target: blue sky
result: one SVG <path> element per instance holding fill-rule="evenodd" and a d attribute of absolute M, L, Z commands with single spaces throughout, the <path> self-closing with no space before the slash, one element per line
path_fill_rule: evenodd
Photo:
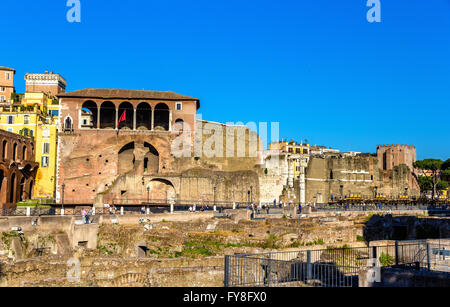
<path fill-rule="evenodd" d="M 450 103 L 450 0 L 381 0 L 382 23 L 369 23 L 366 19 L 366 0 L 339 1 L 325 0 L 183 0 L 128 0 L 81 0 L 82 8 L 81 23 L 68 23 L 66 19 L 66 0 L 1 0 L 0 9 L 4 13 L 0 21 L 0 29 L 3 45 L 0 51 L 0 65 L 16 68 L 16 91 L 24 91 L 23 75 L 27 72 L 55 71 L 67 78 L 69 91 L 84 88 L 121 88 L 155 90 L 169 90 L 200 98 L 202 105 L 200 112 L 204 119 L 221 122 L 280 122 L 280 137 L 298 140 L 307 139 L 312 143 L 340 149 L 375 152 L 377 144 L 416 144 L 419 159 L 430 157 L 445 159 L 450 157 L 449 117 Z"/>

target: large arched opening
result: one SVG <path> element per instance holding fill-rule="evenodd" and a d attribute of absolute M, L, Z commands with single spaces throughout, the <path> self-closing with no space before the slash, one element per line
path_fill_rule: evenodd
<path fill-rule="evenodd" d="M 24 201 L 26 198 L 25 194 L 24 196 L 25 184 L 25 177 L 22 177 L 21 182 L 20 180 L 19 191 L 19 201 Z"/>
<path fill-rule="evenodd" d="M 142 102 L 137 106 L 136 115 L 136 129 L 139 130 L 151 130 L 152 124 L 152 111 L 151 107 L 148 103 L 144 102 Z"/>
<path fill-rule="evenodd" d="M 128 129 L 132 130 L 133 128 L 134 109 L 132 104 L 128 102 L 124 102 L 119 105 L 119 111 L 118 116 L 119 114 L 119 121 L 122 116 L 125 112 L 125 121 L 120 122 L 119 125 L 119 129 L 124 129 L 128 130 Z"/>
<path fill-rule="evenodd" d="M 100 128 L 103 129 L 115 129 L 116 117 L 116 108 L 114 104 L 110 101 L 105 101 L 107 102 L 103 102 L 100 108 Z"/>
<path fill-rule="evenodd" d="M 144 148 L 148 150 L 144 157 L 144 172 L 148 174 L 157 173 L 159 172 L 159 154 L 155 147 L 150 144 L 145 142 L 144 144 Z"/>
<path fill-rule="evenodd" d="M 155 179 L 150 182 L 148 186 L 149 188 L 151 200 L 162 202 L 168 202 L 175 201 L 176 199 L 176 193 L 175 189 L 173 185 L 170 181 L 163 179 Z"/>
<path fill-rule="evenodd" d="M 168 106 L 164 103 L 160 103 L 155 106 L 154 122 L 155 120 L 154 126 L 154 130 L 164 131 L 168 131 L 169 129 L 169 124 L 170 110 Z"/>
<path fill-rule="evenodd" d="M 9 201 L 11 203 L 15 203 L 16 184 L 16 175 L 14 172 L 11 176 L 10 188 Z"/>
<path fill-rule="evenodd" d="M 31 200 L 33 198 L 33 194 L 34 182 L 33 180 L 30 180 L 28 191 L 28 195 Z"/>
<path fill-rule="evenodd" d="M 97 104 L 93 101 L 87 101 L 83 103 L 81 113 L 81 127 L 86 128 L 97 128 L 98 114 L 98 108 Z"/>
<path fill-rule="evenodd" d="M 135 156 L 134 152 L 135 148 L 135 144 L 136 143 L 132 142 L 121 148 L 118 154 L 118 170 L 119 174 L 123 174 L 133 170 L 135 163 Z"/>

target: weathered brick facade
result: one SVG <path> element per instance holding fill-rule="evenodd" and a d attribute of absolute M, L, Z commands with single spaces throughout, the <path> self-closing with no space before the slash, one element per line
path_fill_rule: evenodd
<path fill-rule="evenodd" d="M 38 163 L 34 162 L 35 152 L 35 146 L 33 140 L 30 138 L 0 130 L 0 151 L 1 155 L 0 166 L 0 208 L 6 208 L 13 207 L 19 201 L 29 199 L 33 190 Z"/>
<path fill-rule="evenodd" d="M 75 204 L 107 203 L 137 205 L 148 200 L 165 202 L 173 200 L 183 201 L 222 200 L 248 201 L 249 192 L 252 188 L 254 199 L 258 197 L 258 176 L 255 169 L 258 147 L 258 136 L 245 127 L 232 127 L 196 119 L 196 111 L 200 104 L 198 99 L 169 92 L 116 90 L 100 90 L 88 89 L 59 95 L 61 101 L 58 170 L 57 198 L 62 201 L 62 185 L 64 184 L 64 202 Z M 211 147 L 221 152 L 213 156 L 198 155 L 195 148 L 207 143 L 212 130 L 220 136 L 216 139 L 224 140 L 222 145 L 216 144 Z M 226 157 L 228 143 L 225 131 L 230 129 L 237 132 L 233 138 L 232 145 L 243 141 L 245 156 Z M 184 143 L 179 140 L 183 140 L 187 147 L 187 155 L 179 156 L 175 153 L 175 144 Z M 125 111 L 126 121 L 118 123 L 120 118 Z M 254 148 L 251 146 L 252 140 L 256 140 Z M 236 145 L 232 152 L 236 152 Z"/>

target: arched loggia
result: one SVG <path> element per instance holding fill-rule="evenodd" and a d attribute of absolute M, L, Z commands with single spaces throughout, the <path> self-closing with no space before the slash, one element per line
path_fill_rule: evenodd
<path fill-rule="evenodd" d="M 151 107 L 148 103 L 144 102 L 142 102 L 137 106 L 136 113 L 136 129 L 139 130 L 151 130 L 152 128 L 152 111 Z"/>
<path fill-rule="evenodd" d="M 107 101 L 103 102 L 100 108 L 100 128 L 103 129 L 115 129 L 116 115 L 116 108 L 114 104 L 110 101 Z"/>
<path fill-rule="evenodd" d="M 132 104 L 128 102 L 124 102 L 119 105 L 119 110 L 118 114 L 119 118 L 119 122 L 123 114 L 125 113 L 125 121 L 120 122 L 119 125 L 119 129 L 133 129 L 134 113 L 134 109 Z"/>
<path fill-rule="evenodd" d="M 168 106 L 164 103 L 160 103 L 155 106 L 155 108 L 154 113 L 155 111 L 154 118 L 155 121 L 154 126 L 154 130 L 158 130 L 167 131 L 169 130 L 169 126 L 170 110 Z"/>

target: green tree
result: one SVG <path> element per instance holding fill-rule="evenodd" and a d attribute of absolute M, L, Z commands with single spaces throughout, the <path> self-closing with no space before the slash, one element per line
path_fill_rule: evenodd
<path fill-rule="evenodd" d="M 439 180 L 437 184 L 437 190 L 447 190 L 449 187 L 449 183 L 447 181 L 443 180 Z"/>
<path fill-rule="evenodd" d="M 432 178 L 427 176 L 419 176 L 418 179 L 418 183 L 420 187 L 420 189 L 422 193 L 426 193 L 427 191 L 431 191 L 433 188 L 432 182 Z"/>
<path fill-rule="evenodd" d="M 423 170 L 428 170 L 432 172 L 432 198 L 435 199 L 437 187 L 437 184 L 440 177 L 441 168 L 444 162 L 442 160 L 438 159 L 426 159 L 422 160 L 419 160 L 414 163 L 414 167 Z"/>

